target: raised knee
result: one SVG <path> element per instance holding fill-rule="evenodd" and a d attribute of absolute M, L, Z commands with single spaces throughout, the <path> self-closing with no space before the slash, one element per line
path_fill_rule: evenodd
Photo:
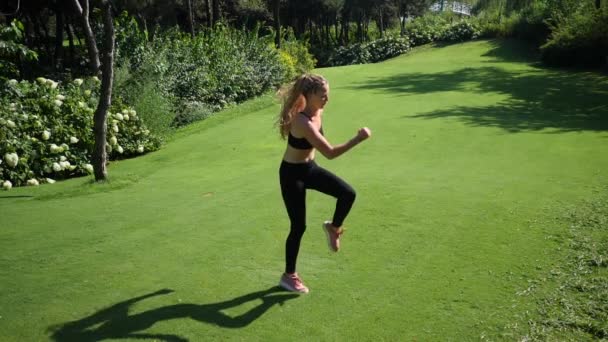
<path fill-rule="evenodd" d="M 354 201 L 356 197 L 356 192 L 354 189 L 350 188 L 344 192 L 343 197 L 344 199 L 349 201 L 354 202 Z"/>

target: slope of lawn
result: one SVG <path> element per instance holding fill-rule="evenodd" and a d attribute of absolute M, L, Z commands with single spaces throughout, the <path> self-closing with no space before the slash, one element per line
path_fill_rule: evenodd
<path fill-rule="evenodd" d="M 332 162 L 318 156 L 318 162 L 350 182 L 358 192 L 339 254 L 329 253 L 320 223 L 331 216 L 334 200 L 311 191 L 307 197 L 308 229 L 303 240 L 297 269 L 312 292 L 302 297 L 275 289 L 283 267 L 284 242 L 289 224 L 278 187 L 278 168 L 284 147 L 273 125 L 279 106 L 271 96 L 262 97 L 182 130 L 163 150 L 136 159 L 112 163 L 109 184 L 93 184 L 87 177 L 34 188 L 19 188 L 0 193 L 0 341 L 90 341 L 107 339 L 179 341 L 238 340 L 477 340 L 485 337 L 513 339 L 525 333 L 526 320 L 534 318 L 537 302 L 524 292 L 564 257 L 567 224 L 559 220 L 565 208 L 589 198 L 607 183 L 608 154 L 608 77 L 593 72 L 544 69 L 534 64 L 525 47 L 511 41 L 479 41 L 456 45 L 420 49 L 384 63 L 317 70 L 331 82 L 331 100 L 324 114 L 324 132 L 333 144 L 348 140 L 361 125 L 372 128 L 373 138 Z"/>

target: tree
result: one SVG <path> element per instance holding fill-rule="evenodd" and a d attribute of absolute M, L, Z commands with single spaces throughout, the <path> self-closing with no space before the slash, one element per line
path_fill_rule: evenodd
<path fill-rule="evenodd" d="M 212 1 L 212 22 L 214 26 L 219 20 L 220 22 L 220 0 L 209 0 L 207 1 Z"/>
<path fill-rule="evenodd" d="M 76 10 L 81 20 L 85 36 L 85 40 L 87 45 L 87 49 L 89 56 L 91 70 L 95 73 L 97 73 L 100 67 L 99 52 L 97 48 L 96 41 L 90 24 L 89 15 L 89 0 L 82 0 L 82 6 L 79 0 L 73 0 Z"/>
<path fill-rule="evenodd" d="M 101 91 L 98 105 L 94 114 L 94 125 L 93 129 L 95 138 L 94 147 L 91 160 L 94 170 L 95 180 L 100 181 L 107 179 L 107 171 L 106 167 L 107 161 L 106 143 L 107 129 L 106 121 L 108 110 L 111 104 L 113 73 L 114 54 L 115 34 L 114 30 L 111 4 L 109 0 L 101 0 L 101 5 L 103 13 L 103 19 L 104 37 L 101 77 Z M 91 65 L 98 74 L 100 65 L 99 52 L 96 45 L 95 37 L 90 27 L 89 14 L 89 0 L 73 0 L 74 3 L 85 27 L 85 37 L 92 61 L 96 61 L 97 65 Z"/>
<path fill-rule="evenodd" d="M 188 24 L 191 36 L 194 37 L 195 33 L 194 28 L 194 23 L 192 5 L 192 0 L 187 0 L 188 14 Z"/>
<path fill-rule="evenodd" d="M 274 25 L 276 33 L 275 38 L 275 44 L 277 48 L 281 48 L 281 34 L 280 13 L 280 0 L 273 0 L 273 9 Z"/>

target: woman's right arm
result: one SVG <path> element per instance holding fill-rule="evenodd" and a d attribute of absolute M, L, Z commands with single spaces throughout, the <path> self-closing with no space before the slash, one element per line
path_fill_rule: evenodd
<path fill-rule="evenodd" d="M 311 122 L 305 122 L 303 129 L 304 136 L 315 149 L 316 149 L 324 156 L 328 159 L 332 159 L 337 158 L 371 136 L 371 130 L 366 127 L 360 129 L 354 137 L 345 143 L 337 145 L 331 145 L 327 139 L 313 126 Z"/>

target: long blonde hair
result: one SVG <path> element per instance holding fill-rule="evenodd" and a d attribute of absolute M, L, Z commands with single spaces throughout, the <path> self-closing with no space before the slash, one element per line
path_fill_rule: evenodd
<path fill-rule="evenodd" d="M 281 111 L 277 119 L 276 123 L 279 128 L 280 135 L 284 139 L 288 136 L 294 116 L 306 107 L 306 97 L 311 94 L 318 92 L 327 83 L 326 79 L 319 75 L 311 74 L 303 74 L 278 93 L 282 98 L 283 102 Z"/>

